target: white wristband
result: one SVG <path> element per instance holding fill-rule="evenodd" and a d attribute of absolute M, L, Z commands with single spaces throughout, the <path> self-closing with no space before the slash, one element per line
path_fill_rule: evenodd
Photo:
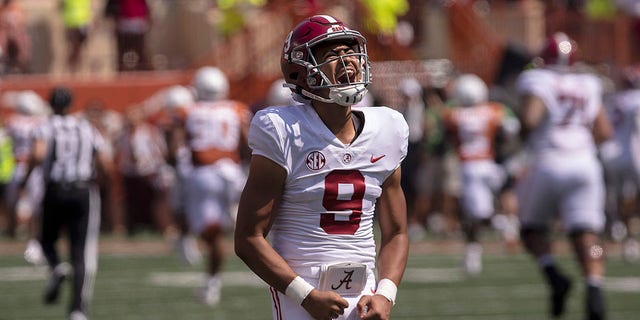
<path fill-rule="evenodd" d="M 303 279 L 299 276 L 297 276 L 289 284 L 285 291 L 285 295 L 292 299 L 300 306 L 304 300 L 307 296 L 314 288 L 313 286 L 308 283 Z"/>
<path fill-rule="evenodd" d="M 386 278 L 379 281 L 377 287 L 375 294 L 377 295 L 381 295 L 388 299 L 390 301 L 395 305 L 396 296 L 397 292 L 397 287 L 395 283 L 389 279 Z"/>

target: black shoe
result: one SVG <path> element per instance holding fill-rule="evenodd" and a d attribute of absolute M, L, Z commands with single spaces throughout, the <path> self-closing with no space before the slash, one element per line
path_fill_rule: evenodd
<path fill-rule="evenodd" d="M 571 288 L 571 281 L 562 275 L 557 275 L 551 283 L 551 313 L 554 318 L 560 317 L 564 313 L 568 294 Z"/>
<path fill-rule="evenodd" d="M 605 320 L 605 308 L 601 289 L 600 287 L 588 285 L 586 294 L 587 294 L 586 298 L 587 320 Z"/>
<path fill-rule="evenodd" d="M 58 298 L 61 285 L 69 274 L 70 272 L 70 266 L 66 263 L 62 263 L 55 267 L 49 278 L 49 280 L 45 289 L 44 300 L 44 304 L 52 304 L 56 302 Z"/>

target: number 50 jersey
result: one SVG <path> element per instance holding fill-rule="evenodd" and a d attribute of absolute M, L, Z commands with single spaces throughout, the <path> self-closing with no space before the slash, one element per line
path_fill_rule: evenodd
<path fill-rule="evenodd" d="M 387 107 L 371 107 L 352 110 L 362 121 L 362 131 L 351 144 L 344 144 L 327 128 L 313 108 L 308 104 L 285 107 L 269 108 L 259 111 L 252 120 L 249 135 L 249 143 L 253 154 L 268 158 L 283 167 L 287 173 L 282 201 L 270 232 L 273 248 L 293 267 L 313 267 L 323 264 L 344 261 L 363 263 L 374 269 L 376 252 L 373 230 L 373 223 L 376 200 L 381 196 L 383 183 L 400 164 L 407 154 L 408 126 L 400 113 Z"/>

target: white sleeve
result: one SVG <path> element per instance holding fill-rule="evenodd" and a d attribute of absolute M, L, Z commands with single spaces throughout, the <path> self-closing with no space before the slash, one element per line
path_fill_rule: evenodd
<path fill-rule="evenodd" d="M 96 150 L 103 152 L 111 156 L 112 151 L 108 144 L 106 140 L 103 136 L 98 130 L 91 126 L 91 130 L 93 134 L 94 138 L 95 139 L 93 139 Z"/>
<path fill-rule="evenodd" d="M 252 151 L 252 155 L 259 155 L 267 158 L 287 169 L 287 162 L 285 158 L 285 153 L 283 149 L 283 140 L 279 134 L 272 117 L 274 114 L 270 113 L 266 110 L 261 110 L 256 113 L 251 122 L 248 139 L 249 146 Z"/>
<path fill-rule="evenodd" d="M 518 79 L 516 84 L 517 92 L 522 95 L 527 94 L 532 94 L 536 96 L 543 96 L 546 89 L 544 83 L 543 75 L 537 70 L 529 70 L 522 73 Z"/>
<path fill-rule="evenodd" d="M 51 128 L 49 123 L 43 123 L 30 132 L 30 137 L 31 139 L 42 140 L 48 140 L 51 136 Z"/>
<path fill-rule="evenodd" d="M 399 145 L 400 149 L 400 161 L 402 161 L 406 158 L 408 150 L 409 128 L 408 124 L 403 116 L 398 112 L 392 109 L 393 111 L 392 116 L 398 124 L 397 128 L 399 135 L 401 144 Z"/>

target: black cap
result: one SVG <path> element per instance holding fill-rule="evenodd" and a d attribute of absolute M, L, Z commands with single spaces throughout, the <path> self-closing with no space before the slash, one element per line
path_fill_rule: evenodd
<path fill-rule="evenodd" d="M 62 86 L 58 86 L 53 88 L 50 94 L 49 98 L 49 102 L 52 108 L 55 113 L 61 113 L 67 110 L 73 100 L 73 96 L 71 92 L 68 88 Z"/>

